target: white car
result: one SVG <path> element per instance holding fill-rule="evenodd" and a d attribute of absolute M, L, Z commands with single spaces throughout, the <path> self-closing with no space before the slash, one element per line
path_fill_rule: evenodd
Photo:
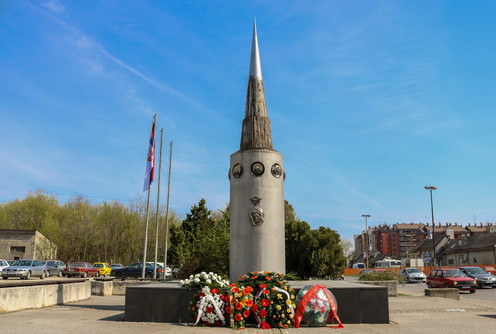
<path fill-rule="evenodd" d="M 421 282 L 425 283 L 426 281 L 426 276 L 422 271 L 417 268 L 405 268 L 401 270 L 399 274 L 402 279 L 406 282 L 414 283 L 417 282 Z"/>
<path fill-rule="evenodd" d="M 0 273 L 2 269 L 6 267 L 10 266 L 9 262 L 6 260 L 0 259 Z"/>

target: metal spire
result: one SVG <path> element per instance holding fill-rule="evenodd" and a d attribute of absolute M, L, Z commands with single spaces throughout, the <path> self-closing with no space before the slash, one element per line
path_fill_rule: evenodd
<path fill-rule="evenodd" d="M 250 71 L 249 76 L 253 76 L 259 79 L 262 79 L 262 74 L 260 57 L 259 50 L 257 33 L 256 24 L 256 18 L 254 21 L 253 33 L 252 42 L 251 56 L 250 67 Z"/>
<path fill-rule="evenodd" d="M 256 20 L 254 23 L 250 64 L 250 72 L 248 82 L 247 97 L 246 101 L 245 118 L 242 125 L 242 131 L 240 147 L 240 151 L 256 149 L 274 150 L 273 147 L 270 120 L 268 117 L 265 98 L 260 59 L 256 26 Z"/>

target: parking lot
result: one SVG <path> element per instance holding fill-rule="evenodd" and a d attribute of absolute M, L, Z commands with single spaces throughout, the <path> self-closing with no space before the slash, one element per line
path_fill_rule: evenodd
<path fill-rule="evenodd" d="M 399 290 L 399 297 L 389 297 L 390 324 L 345 324 L 345 328 L 339 331 L 345 333 L 426 333 L 435 328 L 437 333 L 459 333 L 461 329 L 470 324 L 471 331 L 479 333 L 492 333 L 494 329 L 494 322 L 496 318 L 496 289 L 478 289 L 475 294 L 462 292 L 460 300 L 424 296 L 425 283 L 400 285 Z M 10 333 L 25 333 L 29 332 L 44 333 L 80 333 L 85 332 L 100 333 L 117 332 L 122 334 L 139 332 L 156 333 L 234 333 L 227 328 L 192 327 L 185 324 L 150 323 L 127 322 L 123 321 L 125 296 L 114 296 L 104 297 L 94 296 L 82 301 L 36 309 L 0 314 L 1 330 Z M 263 331 L 263 333 L 328 333 L 329 328 L 302 328 L 298 329 L 275 330 Z M 38 279 L 22 280 L 15 278 L 4 280 L 0 280 L 0 284 L 35 283 L 41 281 L 80 280 L 76 278 L 65 278 L 52 277 L 42 280 Z M 242 333 L 262 333 L 260 329 L 248 328 Z M 350 281 L 357 280 L 357 277 L 345 277 Z M 437 328 L 441 320 L 443 327 Z"/>

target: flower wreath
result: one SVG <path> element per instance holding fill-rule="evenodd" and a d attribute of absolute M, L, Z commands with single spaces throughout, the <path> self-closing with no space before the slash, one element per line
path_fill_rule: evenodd
<path fill-rule="evenodd" d="M 240 278 L 240 283 L 256 287 L 255 298 L 255 304 L 252 308 L 252 312 L 256 321 L 257 327 L 264 329 L 275 328 L 286 328 L 294 326 L 294 314 L 296 306 L 294 302 L 295 297 L 294 291 L 288 284 L 283 281 L 284 276 L 278 273 L 277 272 L 250 272 Z"/>
<path fill-rule="evenodd" d="M 224 326 L 226 323 L 226 318 L 224 304 L 225 306 L 225 300 L 229 298 L 224 294 L 219 294 L 219 290 L 216 288 L 203 287 L 202 292 L 197 295 L 198 301 L 192 307 L 193 312 L 195 312 L 195 324 L 193 325 L 198 325 L 201 319 L 201 323 L 205 326 Z"/>
<path fill-rule="evenodd" d="M 253 289 L 251 286 L 239 286 L 235 283 L 230 284 L 230 320 L 231 328 L 244 328 L 247 321 L 251 314 L 251 309 L 254 305 L 253 294 L 252 295 Z"/>
<path fill-rule="evenodd" d="M 228 287 L 229 283 L 227 280 L 223 280 L 221 276 L 210 272 L 208 273 L 202 272 L 196 275 L 192 275 L 187 279 L 179 281 L 181 286 L 191 289 L 199 288 L 202 290 L 197 294 L 196 294 L 192 302 L 191 309 L 195 314 L 194 319 L 196 325 L 200 324 L 206 326 L 220 326 L 226 324 L 227 315 L 225 306 L 229 301 L 229 296 L 224 293 L 220 293 L 218 289 L 224 289 Z"/>

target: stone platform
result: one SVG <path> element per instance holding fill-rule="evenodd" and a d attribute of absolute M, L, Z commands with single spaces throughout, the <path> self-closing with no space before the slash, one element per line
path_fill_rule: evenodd
<path fill-rule="evenodd" d="M 128 286 L 125 298 L 125 321 L 144 322 L 189 323 L 193 322 L 193 314 L 189 308 L 192 299 L 196 291 L 190 290 L 180 287 L 177 282 L 166 282 L 139 286 Z M 389 315 L 388 292 L 386 287 L 369 285 L 345 281 L 290 281 L 289 284 L 297 291 L 309 284 L 320 284 L 328 287 L 335 297 L 338 305 L 338 314 L 343 324 L 360 324 L 364 323 L 377 324 L 384 324 L 389 323 Z"/>

